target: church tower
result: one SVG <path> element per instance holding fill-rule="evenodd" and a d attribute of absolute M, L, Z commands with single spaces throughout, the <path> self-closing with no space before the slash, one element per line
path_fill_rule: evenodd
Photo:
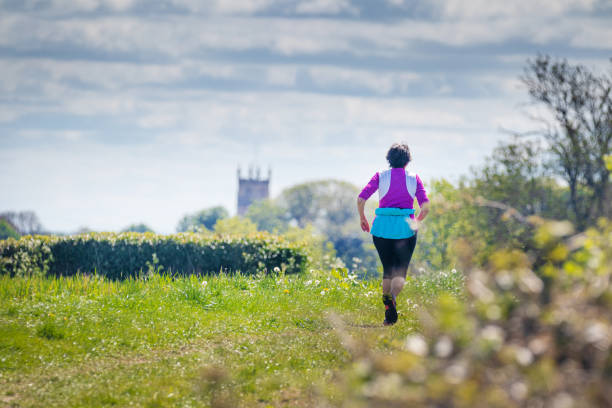
<path fill-rule="evenodd" d="M 269 168 L 267 179 L 262 179 L 260 173 L 260 169 L 258 168 L 254 170 L 253 167 L 249 167 L 248 176 L 247 178 L 242 178 L 240 167 L 237 172 L 238 180 L 238 189 L 237 212 L 238 216 L 243 216 L 246 212 L 248 208 L 253 202 L 270 198 L 269 197 L 269 183 L 271 176 L 271 171 Z"/>

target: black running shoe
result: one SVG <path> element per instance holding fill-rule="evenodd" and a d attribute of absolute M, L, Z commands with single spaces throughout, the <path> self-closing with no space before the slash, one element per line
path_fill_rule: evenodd
<path fill-rule="evenodd" d="M 382 323 L 385 325 L 391 325 L 397 322 L 398 316 L 395 302 L 390 294 L 383 294 L 383 302 L 385 306 L 385 321 Z"/>

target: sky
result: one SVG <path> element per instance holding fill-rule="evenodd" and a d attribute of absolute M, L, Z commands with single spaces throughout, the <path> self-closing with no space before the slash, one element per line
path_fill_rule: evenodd
<path fill-rule="evenodd" d="M 0 212 L 34 210 L 48 231 L 73 232 L 82 227 L 111 232 L 142 221 L 160 233 L 173 233 L 181 216 L 214 205 L 224 205 L 233 215 L 236 211 L 237 170 L 259 165 L 263 175 L 271 168 L 271 194 L 274 198 L 285 188 L 306 181 L 335 178 L 363 186 L 375 172 L 387 167 L 384 157 L 392 142 L 406 141 L 414 156 L 409 168 L 427 182 L 441 177 L 454 181 L 479 165 L 497 144 L 511 138 L 506 130 L 525 132 L 538 127 L 529 117 L 535 111 L 520 80 L 527 60 L 542 53 L 605 70 L 612 55 L 612 1 L 604 0 L 211 0 L 0 0 Z"/>

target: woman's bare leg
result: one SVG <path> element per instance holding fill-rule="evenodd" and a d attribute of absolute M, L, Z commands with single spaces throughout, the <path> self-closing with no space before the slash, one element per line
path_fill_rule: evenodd
<path fill-rule="evenodd" d="M 391 279 L 390 286 L 390 291 L 394 299 L 394 300 L 401 291 L 403 289 L 405 282 L 405 278 L 402 276 L 396 276 Z"/>
<path fill-rule="evenodd" d="M 391 293 L 392 289 L 392 279 L 387 279 L 383 278 L 382 283 L 382 288 L 383 294 L 387 294 Z"/>

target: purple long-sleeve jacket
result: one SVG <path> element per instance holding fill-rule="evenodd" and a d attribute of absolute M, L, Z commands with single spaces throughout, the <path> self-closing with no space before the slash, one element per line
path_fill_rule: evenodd
<path fill-rule="evenodd" d="M 363 189 L 358 196 L 366 201 L 377 189 L 379 192 L 379 208 L 391 208 L 414 209 L 414 198 L 416 198 L 420 207 L 425 203 L 429 201 L 426 191 L 421 180 L 417 174 L 410 173 L 403 168 L 392 168 L 382 172 L 377 172 Z M 414 214 L 410 216 L 414 219 Z"/>

